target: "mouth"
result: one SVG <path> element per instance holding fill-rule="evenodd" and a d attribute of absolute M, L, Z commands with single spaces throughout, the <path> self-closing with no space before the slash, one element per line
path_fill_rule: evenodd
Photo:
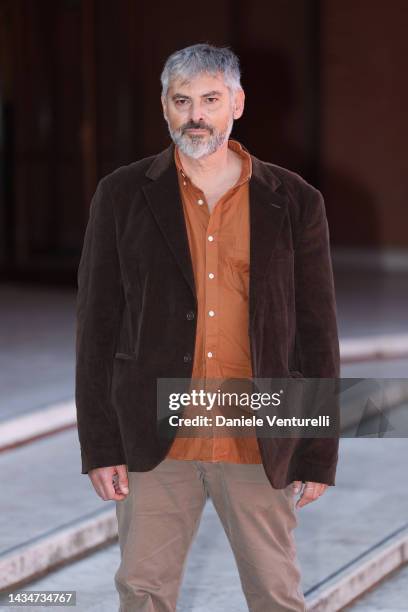
<path fill-rule="evenodd" d="M 205 129 L 194 129 L 190 128 L 190 129 L 185 130 L 190 133 L 204 133 L 208 131 Z"/>

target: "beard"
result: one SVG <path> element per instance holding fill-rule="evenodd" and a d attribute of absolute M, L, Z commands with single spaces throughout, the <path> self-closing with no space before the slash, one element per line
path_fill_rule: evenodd
<path fill-rule="evenodd" d="M 227 141 L 231 133 L 234 121 L 232 112 L 227 126 L 224 131 L 220 130 L 205 128 L 209 132 L 208 136 L 197 134 L 190 134 L 184 131 L 185 127 L 180 128 L 176 130 L 172 130 L 166 116 L 165 118 L 167 123 L 170 136 L 174 143 L 180 150 L 183 154 L 192 158 L 197 159 L 210 155 L 214 152 Z"/>

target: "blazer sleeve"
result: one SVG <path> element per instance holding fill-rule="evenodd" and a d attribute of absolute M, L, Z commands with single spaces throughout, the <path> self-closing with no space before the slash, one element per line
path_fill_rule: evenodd
<path fill-rule="evenodd" d="M 300 464 L 308 475 L 308 480 L 334 485 L 336 468 L 338 459 L 340 414 L 337 392 L 340 374 L 340 356 L 334 282 L 330 251 L 330 237 L 323 196 L 320 191 L 309 185 L 305 199 L 304 220 L 297 235 L 295 251 L 296 347 L 299 368 L 305 378 L 330 379 L 325 381 L 315 381 L 315 405 L 320 397 L 325 396 L 327 412 L 338 434 L 323 438 L 302 438 L 299 449 Z M 334 393 L 328 392 L 329 388 L 336 389 Z M 311 409 L 316 409 L 312 402 Z M 330 405 L 326 403 L 329 397 Z"/>
<path fill-rule="evenodd" d="M 92 199 L 77 276 L 78 288 L 76 306 L 76 348 L 75 393 L 78 433 L 81 451 L 82 465 L 82 474 L 87 474 L 92 468 L 117 465 L 126 463 L 116 414 L 110 400 L 110 393 L 114 356 L 123 303 L 123 295 L 119 262 L 116 244 L 116 233 L 113 206 L 109 191 L 103 178 L 99 183 Z"/>

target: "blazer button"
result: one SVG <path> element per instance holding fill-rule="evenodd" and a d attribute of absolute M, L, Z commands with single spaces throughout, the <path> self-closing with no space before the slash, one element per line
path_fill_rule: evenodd
<path fill-rule="evenodd" d="M 191 354 L 190 353 L 186 353 L 184 356 L 184 362 L 190 362 L 192 358 Z"/>
<path fill-rule="evenodd" d="M 194 311 L 189 311 L 186 313 L 186 317 L 189 321 L 190 320 L 194 319 L 195 315 Z"/>

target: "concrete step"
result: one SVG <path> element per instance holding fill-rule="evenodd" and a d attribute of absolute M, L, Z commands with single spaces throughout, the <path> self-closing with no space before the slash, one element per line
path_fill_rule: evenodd
<path fill-rule="evenodd" d="M 344 608 L 344 612 L 406 612 L 407 608 L 408 594 L 408 563 L 401 567 L 401 568 L 389 575 L 387 579 L 382 581 L 368 593 L 350 605 Z"/>

